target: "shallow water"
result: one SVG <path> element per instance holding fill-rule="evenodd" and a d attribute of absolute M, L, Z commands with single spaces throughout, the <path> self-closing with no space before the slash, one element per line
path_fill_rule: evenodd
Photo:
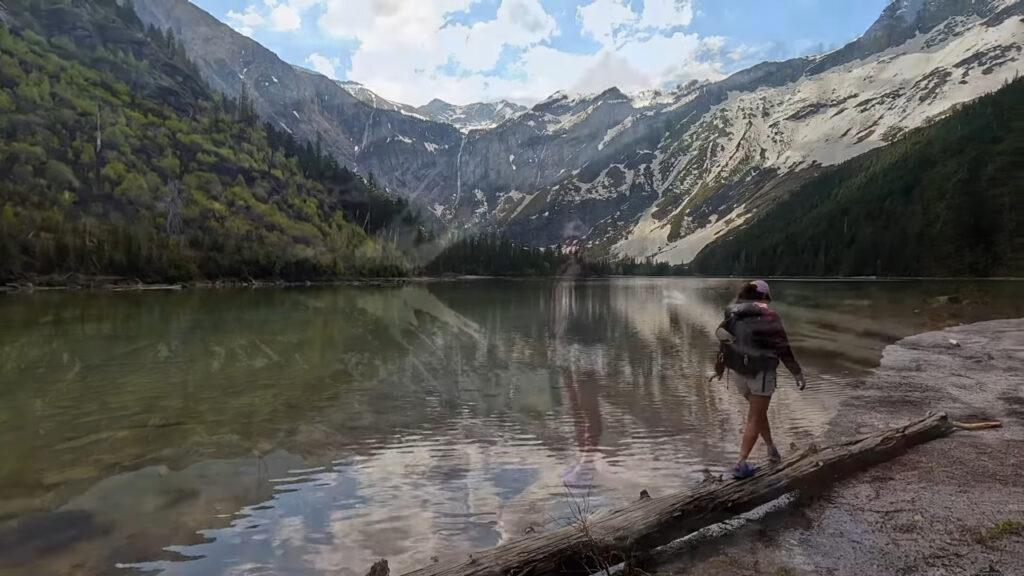
<path fill-rule="evenodd" d="M 487 547 L 524 533 L 566 523 L 571 502 L 599 509 L 694 483 L 706 468 L 718 472 L 735 458 L 745 406 L 726 383 L 707 383 L 715 344 L 711 335 L 736 284 L 732 280 L 618 279 L 601 281 L 482 281 L 418 284 L 403 287 L 119 294 L 97 293 L 6 295 L 0 302 L 0 574 L 95 574 L 149 572 L 173 575 L 364 574 L 374 559 L 387 557 L 394 573 Z M 798 356 L 811 376 L 811 388 L 801 395 L 784 375 L 771 412 L 780 446 L 820 439 L 859 379 L 877 364 L 884 346 L 906 335 L 965 322 L 1024 315 L 1020 283 L 1005 282 L 774 282 L 774 291 Z"/>

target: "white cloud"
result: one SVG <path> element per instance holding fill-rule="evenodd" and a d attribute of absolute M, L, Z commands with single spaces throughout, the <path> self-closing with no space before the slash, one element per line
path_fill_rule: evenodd
<path fill-rule="evenodd" d="M 247 36 L 252 36 L 254 29 L 264 26 L 266 20 L 257 7 L 253 5 L 249 5 L 244 12 L 238 12 L 231 9 L 227 14 L 228 23 L 239 32 Z"/>
<path fill-rule="evenodd" d="M 269 16 L 269 26 L 276 31 L 289 31 L 298 30 L 301 26 L 301 16 L 296 8 L 287 4 L 280 4 L 272 9 Z"/>
<path fill-rule="evenodd" d="M 651 77 L 635 67 L 628 59 L 614 51 L 603 51 L 597 58 L 593 60 L 576 81 L 571 90 L 575 92 L 586 93 L 598 93 L 614 86 L 625 92 L 634 92 L 648 88 L 654 84 Z"/>
<path fill-rule="evenodd" d="M 583 32 L 607 46 L 613 40 L 638 36 L 641 32 L 653 30 L 666 32 L 676 28 L 689 26 L 693 18 L 692 0 L 644 0 L 642 11 L 638 13 L 624 0 L 595 0 L 577 9 L 577 18 L 580 22 Z"/>
<path fill-rule="evenodd" d="M 441 32 L 465 37 L 465 48 L 455 53 L 455 59 L 463 68 L 473 71 L 490 71 L 496 64 L 505 46 L 519 47 L 533 45 L 553 35 L 558 30 L 554 19 L 544 11 L 538 0 L 504 0 L 498 10 L 496 19 L 475 24 L 470 27 L 460 26 L 448 27 Z"/>
<path fill-rule="evenodd" d="M 325 0 L 325 11 L 319 22 L 322 29 L 331 36 L 355 39 L 360 43 L 353 54 L 349 78 L 372 87 L 387 97 L 406 102 L 421 103 L 436 97 L 463 102 L 480 98 L 510 97 L 497 90 L 514 89 L 515 82 L 486 73 L 493 71 L 505 49 L 529 49 L 558 33 L 555 19 L 545 11 L 538 0 L 501 0 L 495 18 L 470 25 L 448 23 L 449 14 L 469 9 L 477 0 L 418 0 L 411 2 L 396 0 Z M 443 72 L 452 65 L 460 72 L 454 75 Z"/>
<path fill-rule="evenodd" d="M 634 11 L 621 0 L 595 0 L 591 3 L 577 8 L 577 18 L 580 22 L 583 32 L 604 44 L 608 44 L 613 39 L 615 32 L 625 27 L 630 27 L 638 21 L 639 17 Z"/>
<path fill-rule="evenodd" d="M 445 14 L 469 9 L 474 0 L 418 0 L 411 2 L 396 0 L 323 0 L 325 11 L 319 21 L 321 28 L 330 35 L 358 39 L 367 49 L 379 49 L 395 43 L 413 44 L 423 43 L 430 49 L 436 42 L 437 33 L 446 25 Z"/>
<path fill-rule="evenodd" d="M 337 79 L 336 69 L 340 64 L 339 59 L 327 57 L 315 52 L 307 57 L 306 62 L 311 66 L 313 70 L 323 75 L 333 79 Z"/>
<path fill-rule="evenodd" d="M 357 74 L 382 66 L 399 65 L 428 74 L 451 60 L 465 70 L 476 72 L 492 70 L 506 46 L 521 47 L 533 45 L 553 35 L 557 29 L 555 21 L 536 0 L 502 0 L 494 19 L 467 26 L 462 24 L 446 24 L 447 14 L 468 9 L 475 0 L 417 0 L 413 2 L 402 2 L 398 0 L 326 0 L 326 10 L 320 21 L 321 27 L 330 35 L 357 39 L 361 43 L 353 59 L 353 74 Z"/>
<path fill-rule="evenodd" d="M 252 4 L 248 5 L 244 12 L 228 11 L 227 16 L 228 23 L 241 33 L 251 36 L 256 29 L 265 28 L 279 32 L 290 32 L 299 30 L 302 25 L 302 17 L 305 12 L 323 0 L 263 0 L 263 7 Z"/>
<path fill-rule="evenodd" d="M 642 15 L 640 19 L 640 26 L 651 28 L 666 28 L 688 26 L 693 18 L 692 0 L 644 0 L 644 6 Z"/>
<path fill-rule="evenodd" d="M 722 77 L 720 62 L 729 58 L 713 40 L 682 32 L 693 19 L 692 0 L 644 0 L 642 5 L 626 0 L 584 0 L 574 13 L 583 34 L 595 39 L 601 47 L 592 54 L 556 50 L 559 24 L 538 0 L 500 0 L 492 18 L 470 24 L 450 22 L 452 14 L 467 11 L 482 0 L 257 0 L 242 13 L 229 12 L 229 21 L 237 28 L 297 31 L 314 13 L 326 46 L 334 39 L 355 40 L 347 78 L 360 82 L 389 99 L 420 105 L 435 97 L 457 103 L 506 98 L 522 102 L 536 101 L 558 90 L 598 92 L 615 85 L 627 92 L 667 86 L 693 78 L 716 79 Z M 313 52 L 305 64 L 334 79 L 340 70 L 340 61 Z M 514 50 L 518 57 L 499 72 L 496 68 L 506 50 Z"/>
<path fill-rule="evenodd" d="M 595 0 L 577 9 L 577 17 L 583 32 L 603 45 L 599 52 L 578 62 L 580 73 L 573 78 L 573 89 L 582 92 L 599 92 L 614 85 L 627 92 L 653 88 L 669 87 L 695 78 L 716 80 L 723 77 L 721 59 L 723 39 L 718 37 L 703 38 L 695 34 L 687 34 L 678 30 L 691 24 L 693 13 L 692 0 L 645 0 L 640 12 L 636 12 L 626 0 Z"/>
<path fill-rule="evenodd" d="M 717 80 L 723 78 L 722 65 L 718 57 L 721 47 L 719 38 L 702 38 L 695 34 L 677 33 L 670 35 L 657 35 L 629 40 L 614 48 L 607 48 L 581 62 L 580 72 L 573 77 L 570 86 L 572 90 L 584 93 L 594 93 L 615 86 L 626 92 L 634 92 L 651 88 L 672 87 L 693 79 L 703 79 Z"/>

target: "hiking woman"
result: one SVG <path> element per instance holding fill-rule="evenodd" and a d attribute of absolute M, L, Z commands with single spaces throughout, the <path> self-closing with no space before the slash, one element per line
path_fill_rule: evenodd
<path fill-rule="evenodd" d="M 764 440 L 770 463 L 781 462 L 781 456 L 773 441 L 767 413 L 776 385 L 778 363 L 782 362 L 795 378 L 799 389 L 804 391 L 806 384 L 801 367 L 794 357 L 780 315 L 770 307 L 771 295 L 769 285 L 760 279 L 746 284 L 726 311 L 725 319 L 715 332 L 720 342 L 720 349 L 715 366 L 716 376 L 721 379 L 727 368 L 735 374 L 735 386 L 748 402 L 748 411 L 740 451 L 740 458 L 732 471 L 733 478 L 749 478 L 757 472 L 747 460 L 759 436 Z"/>

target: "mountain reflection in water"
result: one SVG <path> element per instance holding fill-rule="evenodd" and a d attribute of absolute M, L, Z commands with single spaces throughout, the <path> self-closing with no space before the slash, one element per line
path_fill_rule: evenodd
<path fill-rule="evenodd" d="M 363 574 L 375 559 L 387 557 L 395 573 L 441 558 L 489 547 L 524 533 L 557 525 L 568 517 L 569 491 L 599 509 L 635 499 L 642 488 L 656 494 L 693 484 L 705 468 L 720 470 L 735 458 L 745 407 L 728 385 L 708 382 L 715 343 L 712 333 L 738 282 L 730 280 L 616 279 L 603 281 L 477 281 L 380 288 L 191 292 L 179 294 L 46 294 L 0 298 L 0 438 L 0 573 L 101 574 L 117 565 L 167 574 Z M 771 412 L 781 446 L 820 439 L 859 377 L 876 364 L 884 346 L 902 336 L 956 323 L 1022 314 L 1013 283 L 776 282 L 774 290 L 798 355 L 813 376 L 810 389 L 801 395 L 784 375 Z M 958 294 L 960 305 L 938 297 Z"/>

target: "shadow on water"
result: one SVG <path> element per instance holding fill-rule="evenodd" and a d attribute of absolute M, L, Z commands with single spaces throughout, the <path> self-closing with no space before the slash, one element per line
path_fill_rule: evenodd
<path fill-rule="evenodd" d="M 429 561 L 430 556 L 461 555 L 563 520 L 568 512 L 566 489 L 587 494 L 594 509 L 632 499 L 644 488 L 656 494 L 695 482 L 704 467 L 721 468 L 733 458 L 745 408 L 727 385 L 706 382 L 714 352 L 713 331 L 736 285 L 732 280 L 617 279 L 606 281 L 466 282 L 379 288 L 193 292 L 178 294 L 57 294 L 0 297 L 0 428 L 0 574 L 102 574 L 116 567 L 169 574 L 362 574 L 375 558 L 387 557 L 397 572 Z M 819 439 L 843 397 L 856 392 L 858 379 L 876 364 L 884 346 L 905 335 L 961 322 L 1022 314 L 1014 285 L 995 283 L 778 282 L 775 294 L 800 358 L 816 378 L 803 396 L 784 382 L 772 407 L 782 445 Z"/>

